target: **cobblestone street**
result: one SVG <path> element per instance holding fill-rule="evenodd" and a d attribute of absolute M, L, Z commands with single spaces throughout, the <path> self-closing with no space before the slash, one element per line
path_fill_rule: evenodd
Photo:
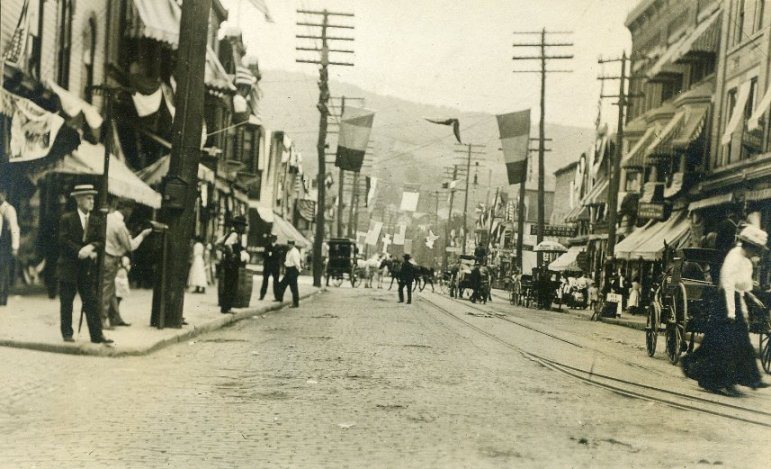
<path fill-rule="evenodd" d="M 498 302 L 486 305 L 489 312 L 506 311 L 506 316 L 487 314 L 428 292 L 412 305 L 396 305 L 394 291 L 334 288 L 294 310 L 286 309 L 252 319 L 144 357 L 113 358 L 74 356 L 1 348 L 3 375 L 12 377 L 2 389 L 2 467 L 322 467 L 564 467 L 692 467 L 703 464 L 761 468 L 767 461 L 768 428 L 622 396 L 585 384 L 533 362 L 532 358 L 484 335 L 482 330 L 530 352 L 571 359 L 577 366 L 590 356 L 594 369 L 709 399 L 661 356 L 647 358 L 641 331 L 586 321 L 571 315 L 516 309 Z M 747 390 L 744 397 L 731 402 L 768 413 L 771 409 L 769 392 Z M 480 329 L 474 329 L 440 311 L 433 303 L 446 306 L 454 315 Z"/>

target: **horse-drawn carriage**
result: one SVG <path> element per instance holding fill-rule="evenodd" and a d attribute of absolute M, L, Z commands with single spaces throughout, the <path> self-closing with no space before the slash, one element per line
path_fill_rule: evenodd
<path fill-rule="evenodd" d="M 688 248 L 680 250 L 668 270 L 663 275 L 655 292 L 653 301 L 647 309 L 646 346 L 649 357 L 655 354 L 659 332 L 664 332 L 666 354 L 672 364 L 677 364 L 682 353 L 693 350 L 695 335 L 705 332 L 712 312 L 721 307 L 720 302 L 724 301 L 715 279 L 709 273 L 718 272 L 722 259 L 719 251 L 700 248 Z M 771 335 L 771 323 L 769 319 L 769 310 L 757 296 L 749 294 L 750 300 L 748 304 L 749 312 L 748 324 L 750 333 L 759 334 L 760 356 L 763 367 L 766 372 L 771 372 L 771 351 L 768 346 Z"/>
<path fill-rule="evenodd" d="M 327 287 L 331 278 L 334 285 L 340 287 L 346 278 L 351 282 L 352 287 L 356 287 L 359 281 L 355 242 L 351 240 L 343 238 L 338 238 L 334 239 L 330 239 L 327 243 L 329 247 L 328 252 L 328 257 L 325 268 L 325 275 L 326 283 Z"/>

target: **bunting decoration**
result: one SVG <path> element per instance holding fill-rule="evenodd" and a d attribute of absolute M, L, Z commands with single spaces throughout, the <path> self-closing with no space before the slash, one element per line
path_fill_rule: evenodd
<path fill-rule="evenodd" d="M 417 209 L 419 198 L 420 192 L 410 192 L 404 191 L 402 197 L 402 202 L 401 200 L 400 210 L 405 211 L 410 211 L 415 212 Z"/>
<path fill-rule="evenodd" d="M 365 240 L 366 244 L 372 246 L 376 246 L 378 241 L 380 237 L 380 233 L 383 226 L 383 222 L 379 221 L 370 221 L 370 227 L 367 233 Z"/>
<path fill-rule="evenodd" d="M 0 88 L 0 113 L 11 117 L 10 140 L 8 159 L 12 163 L 34 160 L 48 156 L 64 120 L 61 116 L 48 112 L 27 99 L 16 96 Z"/>
<path fill-rule="evenodd" d="M 432 249 L 434 248 L 434 245 L 437 239 L 439 239 L 439 236 L 435 235 L 432 230 L 429 229 L 429 233 L 427 237 L 426 238 L 425 244 L 427 248 Z"/>
<path fill-rule="evenodd" d="M 393 237 L 393 245 L 404 245 L 406 233 L 406 224 L 401 223 L 397 225 L 397 230 Z"/>
<path fill-rule="evenodd" d="M 3 51 L 2 59 L 5 64 L 9 65 L 21 70 L 26 70 L 26 63 L 28 55 L 28 41 L 30 35 L 37 35 L 37 32 L 31 29 L 37 27 L 38 2 L 30 2 L 30 0 L 25 0 L 16 27 L 5 51 Z"/>
<path fill-rule="evenodd" d="M 529 148 L 530 116 L 530 109 L 501 115 L 496 115 L 497 119 L 509 184 L 516 184 L 523 183 L 525 179 L 527 167 L 527 159 Z"/>
<path fill-rule="evenodd" d="M 335 166 L 347 171 L 359 172 L 363 163 L 371 131 L 374 118 L 374 112 L 361 108 L 346 107 L 344 114 L 341 120 L 338 141 L 338 146 L 336 156 Z"/>
<path fill-rule="evenodd" d="M 458 143 L 462 143 L 460 135 L 459 123 L 459 119 L 455 118 L 445 119 L 437 119 L 425 118 L 426 121 L 436 124 L 443 125 L 452 126 L 454 134 Z"/>

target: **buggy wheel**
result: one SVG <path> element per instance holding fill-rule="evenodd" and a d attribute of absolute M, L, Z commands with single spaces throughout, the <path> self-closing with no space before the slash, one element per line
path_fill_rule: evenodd
<path fill-rule="evenodd" d="M 675 324 L 668 324 L 666 331 L 666 352 L 670 361 L 674 366 L 678 363 L 682 349 L 683 340 L 679 325 Z"/>
<path fill-rule="evenodd" d="M 350 281 L 353 288 L 357 287 L 360 283 L 360 279 L 355 271 L 352 271 L 349 275 Z"/>
<path fill-rule="evenodd" d="M 338 275 L 333 278 L 333 283 L 336 287 L 340 287 L 341 286 L 343 282 L 343 278 L 342 275 Z"/>
<path fill-rule="evenodd" d="M 771 373 L 771 348 L 770 344 L 771 340 L 771 333 L 767 332 L 760 334 L 760 357 L 763 369 L 768 373 Z"/>
<path fill-rule="evenodd" d="M 645 331 L 646 337 L 646 347 L 649 357 L 653 357 L 656 351 L 658 332 L 658 324 L 656 312 L 654 307 L 649 306 L 648 311 L 648 317 Z"/>

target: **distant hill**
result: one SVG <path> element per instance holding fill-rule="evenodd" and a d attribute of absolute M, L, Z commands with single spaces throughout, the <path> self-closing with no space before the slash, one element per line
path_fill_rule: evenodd
<path fill-rule="evenodd" d="M 363 173 L 380 178 L 393 197 L 388 198 L 395 201 L 401 196 L 401 184 L 420 186 L 421 190 L 432 192 L 439 189 L 441 181 L 445 180 L 445 168 L 457 163 L 465 170 L 466 156 L 454 152 L 465 148 L 457 146 L 451 127 L 428 123 L 424 118 L 440 118 L 459 117 L 461 125 L 461 137 L 464 142 L 486 145 L 484 155 L 473 156 L 480 166 L 472 162 L 472 179 L 476 171 L 479 185 L 471 195 L 472 200 L 483 200 L 488 192 L 494 192 L 496 186 L 513 193 L 507 183 L 495 116 L 491 114 L 462 112 L 456 109 L 403 100 L 397 97 L 375 94 L 351 84 L 330 82 L 332 96 L 363 97 L 366 107 L 376 112 L 371 139 L 372 151 L 368 154 Z M 286 131 L 303 154 L 305 172 L 315 174 L 317 166 L 316 144 L 319 120 L 317 75 L 283 71 L 264 71 L 261 86 L 263 94 L 260 110 L 263 122 L 268 129 Z M 591 146 L 594 136 L 594 129 L 565 126 L 546 123 L 546 137 L 552 139 L 546 146 L 553 150 L 546 155 L 547 188 L 554 188 L 553 172 L 574 161 Z M 534 107 L 531 137 L 537 137 L 537 124 L 538 110 Z M 337 147 L 334 134 L 329 140 L 331 153 Z M 337 169 L 327 164 L 328 170 L 332 170 L 337 180 Z M 429 206 L 421 205 L 427 210 L 434 205 L 433 200 Z M 537 171 L 533 171 L 533 180 L 537 181 Z"/>

